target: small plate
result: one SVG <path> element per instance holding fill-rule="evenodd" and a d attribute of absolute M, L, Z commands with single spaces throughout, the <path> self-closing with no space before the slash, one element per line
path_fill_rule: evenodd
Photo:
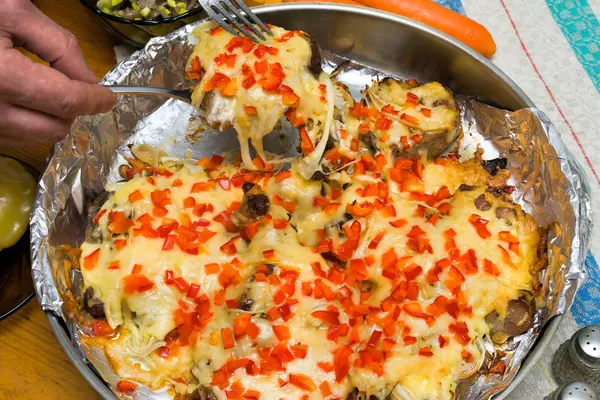
<path fill-rule="evenodd" d="M 34 297 L 34 293 L 33 282 L 31 272 L 30 245 L 30 233 L 28 228 L 26 232 L 16 244 L 9 248 L 0 250 L 0 321 L 10 316 L 26 304 Z M 39 180 L 40 172 L 31 166 L 22 161 L 15 158 L 11 157 L 21 163 L 28 173 L 30 173 L 37 182 Z M 2 153 L 1 157 L 10 157 Z"/>
<path fill-rule="evenodd" d="M 11 315 L 26 304 L 34 296 L 33 281 L 32 283 L 30 256 L 29 249 L 29 229 L 14 246 L 0 251 L 0 321 Z"/>

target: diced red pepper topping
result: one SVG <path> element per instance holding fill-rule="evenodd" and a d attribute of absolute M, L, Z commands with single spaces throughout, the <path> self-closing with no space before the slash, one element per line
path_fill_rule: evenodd
<path fill-rule="evenodd" d="M 325 398 L 332 395 L 333 392 L 332 391 L 328 382 L 327 381 L 323 381 L 319 386 L 319 389 L 324 398 Z"/>
<path fill-rule="evenodd" d="M 133 192 L 128 196 L 129 201 L 133 203 L 137 201 L 143 200 L 144 198 L 140 191 L 141 190 L 137 190 Z"/>
<path fill-rule="evenodd" d="M 284 325 L 273 325 L 272 327 L 275 334 L 280 341 L 285 341 L 290 339 L 291 335 L 288 327 Z"/>
<path fill-rule="evenodd" d="M 190 68 L 187 72 L 186 70 L 186 75 L 191 79 L 195 79 L 200 80 L 202 77 L 202 69 L 200 60 L 198 56 L 196 56 L 192 59 L 191 63 Z"/>
<path fill-rule="evenodd" d="M 467 326 L 465 322 L 460 321 L 456 323 L 448 325 L 448 329 L 453 333 L 455 338 L 458 342 L 464 346 L 469 343 L 471 339 L 469 335 L 469 331 Z"/>
<path fill-rule="evenodd" d="M 428 347 L 424 347 L 419 349 L 419 355 L 425 357 L 431 357 L 434 355 L 430 348 Z"/>
<path fill-rule="evenodd" d="M 469 218 L 469 222 L 474 226 L 479 236 L 484 239 L 491 237 L 491 233 L 489 231 L 486 226 L 487 225 L 489 221 L 486 220 L 481 218 L 480 216 L 476 214 L 472 214 Z"/>
<path fill-rule="evenodd" d="M 400 115 L 400 119 L 405 122 L 411 125 L 417 125 L 419 124 L 419 120 L 416 118 L 412 116 L 405 113 L 403 113 Z"/>
<path fill-rule="evenodd" d="M 289 222 L 288 220 L 278 219 L 274 219 L 273 221 L 273 225 L 276 230 L 281 230 L 286 229 L 289 224 Z"/>
<path fill-rule="evenodd" d="M 418 105 L 419 99 L 417 95 L 411 92 L 407 92 L 406 99 L 407 104 Z"/>
<path fill-rule="evenodd" d="M 519 241 L 517 237 L 513 235 L 508 231 L 503 231 L 499 232 L 498 236 L 500 240 L 509 243 L 519 243 Z"/>
<path fill-rule="evenodd" d="M 377 234 L 374 239 L 372 239 L 368 246 L 369 249 L 373 249 L 373 250 L 377 248 L 380 242 L 383 238 L 385 234 L 385 231 L 382 231 Z"/>
<path fill-rule="evenodd" d="M 100 249 L 96 249 L 96 250 L 89 254 L 88 256 L 84 257 L 84 263 L 83 261 L 84 267 L 85 269 L 90 270 L 94 269 L 97 265 L 101 250 Z"/>
<path fill-rule="evenodd" d="M 393 106 L 389 104 L 382 108 L 382 112 L 389 113 L 395 115 L 399 114 L 399 111 L 395 110 Z"/>
<path fill-rule="evenodd" d="M 205 273 L 209 275 L 216 274 L 220 272 L 220 268 L 219 264 L 215 263 L 210 263 L 205 265 Z"/>
<path fill-rule="evenodd" d="M 231 328 L 222 328 L 221 331 L 222 344 L 224 349 L 228 349 L 233 347 L 235 346 L 235 342 L 233 334 Z"/>
<path fill-rule="evenodd" d="M 345 211 L 356 217 L 365 217 L 371 214 L 374 210 L 374 205 L 369 202 L 366 202 L 362 203 L 348 204 Z"/>
<path fill-rule="evenodd" d="M 294 106 L 298 103 L 300 99 L 289 86 L 285 85 L 280 85 L 279 90 L 282 95 L 282 101 L 284 106 L 289 107 Z"/>
<path fill-rule="evenodd" d="M 249 37 L 243 36 L 245 37 L 235 37 L 230 40 L 226 47 L 226 50 L 231 53 L 237 48 L 241 48 L 244 53 L 249 53 L 254 47 L 254 43 Z"/>
<path fill-rule="evenodd" d="M 191 193 L 198 193 L 212 190 L 215 186 L 216 182 L 211 180 L 212 181 L 202 182 L 198 182 L 193 185 L 191 191 Z"/>
<path fill-rule="evenodd" d="M 237 78 L 234 78 L 228 82 L 221 85 L 219 87 L 221 94 L 228 97 L 235 96 L 237 92 Z"/>
<path fill-rule="evenodd" d="M 311 392 L 315 391 L 317 387 L 315 383 L 308 376 L 301 374 L 295 374 L 293 373 L 289 375 L 289 382 L 294 385 L 306 391 Z"/>
<path fill-rule="evenodd" d="M 178 277 L 173 280 L 173 284 L 177 287 L 179 291 L 183 293 L 187 293 L 189 287 L 189 283 L 182 277 Z"/>
<path fill-rule="evenodd" d="M 385 130 L 389 130 L 392 124 L 392 120 L 389 119 L 384 117 L 385 116 L 380 116 L 377 120 L 375 124 L 375 126 L 377 129 L 385 131 Z"/>
<path fill-rule="evenodd" d="M 242 86 L 244 89 L 248 89 L 252 87 L 256 82 L 256 81 L 255 77 L 251 75 L 246 75 L 242 81 Z M 251 115 L 251 113 L 247 112 L 247 114 Z M 250 107 L 252 106 L 248 106 L 246 107 Z M 256 110 L 254 106 L 253 108 Z"/>
<path fill-rule="evenodd" d="M 376 346 L 380 339 L 383 333 L 382 331 L 374 330 L 367 344 L 368 347 L 376 347 Z"/>
<path fill-rule="evenodd" d="M 271 249 L 267 250 L 264 250 L 263 253 L 263 257 L 266 259 L 271 259 L 275 257 L 275 250 Z"/>
<path fill-rule="evenodd" d="M 262 89 L 267 92 L 273 92 L 278 90 L 281 85 L 282 81 L 282 79 L 272 73 L 271 73 L 264 75 L 259 81 L 259 83 Z"/>
<path fill-rule="evenodd" d="M 516 267 L 515 266 L 509 253 L 502 245 L 498 244 L 497 247 L 500 249 L 503 260 L 505 263 L 512 267 Z"/>
<path fill-rule="evenodd" d="M 136 390 L 137 386 L 135 383 L 127 380 L 120 380 L 117 384 L 117 390 L 122 393 L 126 394 L 130 394 L 134 392 Z"/>
<path fill-rule="evenodd" d="M 449 343 L 448 338 L 441 335 L 439 336 L 438 337 L 438 343 L 441 349 L 442 348 L 443 348 Z"/>
<path fill-rule="evenodd" d="M 286 42 L 288 41 L 299 33 L 299 31 L 297 31 L 293 30 L 295 31 L 290 31 L 280 37 L 275 39 L 276 41 L 281 42 Z"/>
<path fill-rule="evenodd" d="M 339 317 L 339 312 L 335 311 L 327 311 L 321 310 L 323 311 L 315 311 L 310 314 L 315 318 L 327 323 L 334 325 L 338 325 L 340 324 Z"/>
<path fill-rule="evenodd" d="M 359 125 L 358 130 L 360 134 L 368 134 L 370 131 L 371 133 L 371 128 L 368 122 L 364 122 Z"/>
<path fill-rule="evenodd" d="M 388 222 L 391 223 L 389 224 L 396 228 L 399 228 L 407 224 L 409 222 L 405 219 L 399 219 L 397 220 Z"/>
<path fill-rule="evenodd" d="M 214 59 L 215 63 L 220 66 L 226 66 L 230 68 L 232 68 L 235 66 L 237 55 L 233 54 L 227 54 L 223 53 L 219 55 Z"/>
<path fill-rule="evenodd" d="M 109 213 L 109 218 L 108 218 L 110 222 L 108 226 L 109 231 L 115 234 L 122 234 L 128 232 L 129 228 L 134 225 L 132 220 L 124 216 L 124 212 L 119 211 Z"/>
<path fill-rule="evenodd" d="M 314 150 L 314 146 L 305 128 L 304 127 L 299 130 L 301 141 L 301 148 L 304 155 L 307 156 L 311 154 Z"/>
<path fill-rule="evenodd" d="M 456 267 L 452 266 L 451 265 L 448 276 L 445 283 L 447 288 L 451 291 L 453 291 L 462 285 L 462 284 L 465 280 L 464 276 L 462 274 Z"/>
<path fill-rule="evenodd" d="M 108 209 L 101 209 L 94 218 L 94 220 L 93 220 L 95 224 L 98 224 L 100 219 L 102 218 L 102 216 L 106 214 L 107 210 Z"/>
<path fill-rule="evenodd" d="M 136 273 L 125 276 L 123 279 L 124 286 L 124 290 L 126 294 L 132 294 L 136 292 L 143 292 L 152 289 L 154 286 L 154 282 L 141 273 Z"/>
<path fill-rule="evenodd" d="M 231 79 L 225 75 L 221 73 L 218 72 L 213 75 L 210 78 L 205 84 L 203 88 L 201 89 L 205 92 L 209 92 L 215 89 L 215 88 L 219 88 L 219 89 L 226 86 L 227 84 L 231 82 Z"/>

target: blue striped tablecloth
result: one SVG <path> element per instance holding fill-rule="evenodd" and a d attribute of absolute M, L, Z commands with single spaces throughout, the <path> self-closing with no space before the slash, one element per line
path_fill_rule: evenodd
<path fill-rule="evenodd" d="M 498 50 L 492 61 L 513 79 L 528 95 L 539 108 L 548 114 L 570 149 L 586 170 L 592 189 L 594 216 L 596 221 L 600 220 L 600 27 L 598 19 L 600 11 L 600 0 L 436 0 L 441 4 L 470 17 L 484 25 L 492 34 L 498 46 Z M 593 240 L 599 232 L 597 226 L 592 237 L 591 248 L 585 261 L 589 278 L 578 294 L 569 314 L 561 325 L 558 336 L 533 370 L 508 398 L 513 399 L 541 399 L 557 387 L 551 377 L 550 361 L 555 348 L 580 327 L 591 324 L 600 324 L 600 273 L 595 256 L 600 256 L 600 240 Z"/>

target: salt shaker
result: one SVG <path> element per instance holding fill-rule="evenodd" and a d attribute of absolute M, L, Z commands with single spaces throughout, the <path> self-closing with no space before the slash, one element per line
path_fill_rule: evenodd
<path fill-rule="evenodd" d="M 563 385 L 575 381 L 583 381 L 592 386 L 596 392 L 600 392 L 600 325 L 590 325 L 576 332 L 569 341 L 567 341 L 561 345 L 555 354 L 552 363 L 552 371 L 554 378 L 559 385 Z"/>
<path fill-rule="evenodd" d="M 561 386 L 558 390 L 547 396 L 544 400 L 598 400 L 600 399 L 598 395 L 591 385 L 584 382 L 572 382 L 565 385 Z"/>

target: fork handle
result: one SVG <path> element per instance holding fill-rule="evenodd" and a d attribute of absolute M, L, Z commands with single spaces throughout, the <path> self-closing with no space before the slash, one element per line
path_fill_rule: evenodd
<path fill-rule="evenodd" d="M 159 88 L 140 86 L 105 85 L 104 86 L 116 94 L 133 95 L 153 95 L 177 99 L 183 101 L 187 103 L 191 103 L 191 94 L 189 90 L 172 90 L 163 88 Z"/>

